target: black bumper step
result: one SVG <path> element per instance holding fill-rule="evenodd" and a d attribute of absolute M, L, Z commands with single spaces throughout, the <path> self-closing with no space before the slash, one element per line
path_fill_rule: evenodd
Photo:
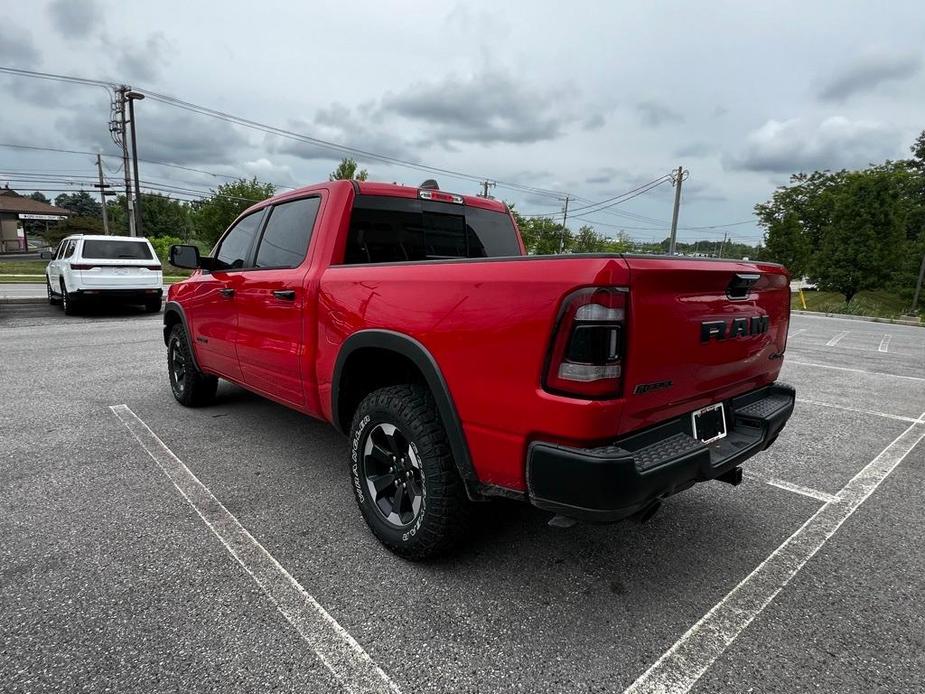
<path fill-rule="evenodd" d="M 719 477 L 749 457 L 763 450 L 775 439 L 792 413 L 796 393 L 791 386 L 776 383 L 724 402 L 727 436 L 706 445 L 693 437 L 690 413 L 681 416 L 621 439 L 608 446 L 584 449 L 539 442 L 530 445 L 527 464 L 528 491 L 532 503 L 538 507 L 575 517 L 599 521 L 617 520 L 634 514 L 656 500 L 685 489 L 697 482 Z"/>

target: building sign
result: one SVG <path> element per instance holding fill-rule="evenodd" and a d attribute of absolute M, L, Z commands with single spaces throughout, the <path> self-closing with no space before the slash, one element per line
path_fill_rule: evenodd
<path fill-rule="evenodd" d="M 63 215 L 30 214 L 30 213 L 18 213 L 18 219 L 36 220 L 55 221 L 65 220 L 68 218 Z"/>

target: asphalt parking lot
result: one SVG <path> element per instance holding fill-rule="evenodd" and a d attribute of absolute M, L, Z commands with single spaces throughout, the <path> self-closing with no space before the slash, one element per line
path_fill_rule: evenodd
<path fill-rule="evenodd" d="M 747 462 L 742 485 L 703 484 L 674 497 L 646 524 L 547 526 L 548 515 L 514 502 L 484 505 L 473 541 L 456 556 L 431 564 L 410 564 L 386 552 L 368 532 L 353 502 L 346 465 L 346 441 L 330 427 L 223 383 L 213 407 L 188 411 L 173 401 L 167 379 L 160 318 L 131 310 L 70 318 L 47 306 L 0 306 L 0 392 L 5 407 L 0 429 L 0 668 L 3 692 L 100 691 L 703 692 L 922 692 L 925 663 L 925 328 L 794 315 L 782 379 L 798 386 L 797 411 L 773 448 Z"/>

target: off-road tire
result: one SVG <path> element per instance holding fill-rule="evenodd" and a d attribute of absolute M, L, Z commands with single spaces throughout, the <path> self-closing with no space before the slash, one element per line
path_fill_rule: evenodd
<path fill-rule="evenodd" d="M 425 387 L 415 384 L 385 387 L 370 394 L 361 402 L 355 413 L 350 432 L 350 459 L 352 488 L 360 510 L 366 522 L 379 541 L 396 554 L 410 560 L 426 560 L 446 553 L 457 546 L 466 535 L 471 523 L 472 505 L 467 496 L 453 458 L 446 433 L 433 398 Z M 410 521 L 400 527 L 389 521 L 374 497 L 366 474 L 369 467 L 382 465 L 379 458 L 367 465 L 367 442 L 371 436 L 383 431 L 382 424 L 398 429 L 402 441 L 408 442 L 409 457 L 415 457 L 419 467 L 420 508 Z"/>
<path fill-rule="evenodd" d="M 218 381 L 217 377 L 202 373 L 196 366 L 189 347 L 186 331 L 183 325 L 179 323 L 173 326 L 168 339 L 167 361 L 171 389 L 175 399 L 183 405 L 189 407 L 197 407 L 209 404 L 213 401 L 216 393 Z"/>

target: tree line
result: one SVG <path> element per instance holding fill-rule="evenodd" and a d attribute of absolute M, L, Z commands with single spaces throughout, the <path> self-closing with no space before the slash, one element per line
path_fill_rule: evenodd
<path fill-rule="evenodd" d="M 873 164 L 862 170 L 820 171 L 793 174 L 788 185 L 778 187 L 769 200 L 755 206 L 759 222 L 767 231 L 761 258 L 783 263 L 795 277 L 807 276 L 820 290 L 840 292 L 848 304 L 858 292 L 869 289 L 888 289 L 907 299 L 911 296 L 925 251 L 925 135 L 924 131 L 911 147 L 911 159 Z"/>

